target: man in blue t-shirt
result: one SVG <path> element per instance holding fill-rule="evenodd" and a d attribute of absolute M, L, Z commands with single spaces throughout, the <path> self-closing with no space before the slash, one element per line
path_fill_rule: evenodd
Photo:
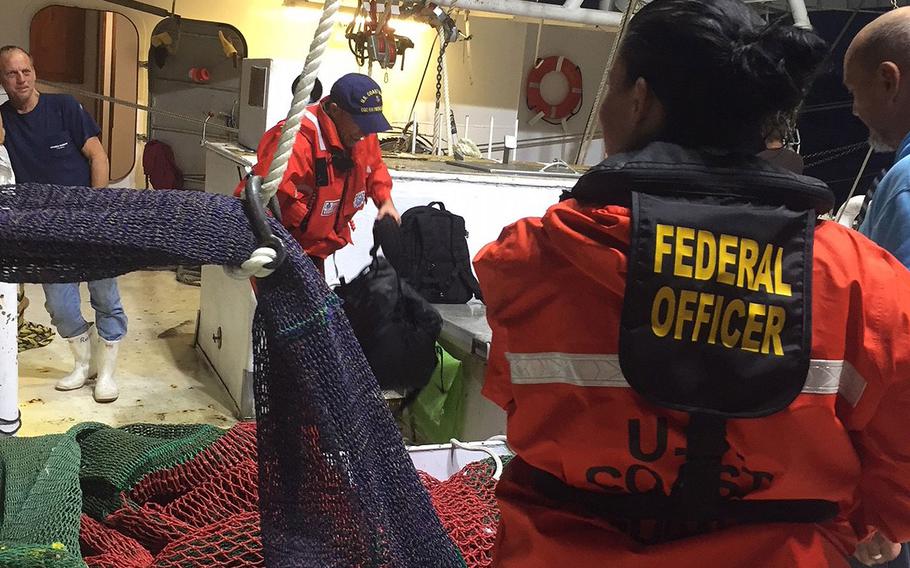
<path fill-rule="evenodd" d="M 875 150 L 886 152 L 896 152 L 895 161 L 876 188 L 860 230 L 864 234 L 891 253 L 910 269 L 910 8 L 906 7 L 889 12 L 870 23 L 856 36 L 846 54 L 844 68 L 845 84 L 854 97 L 854 112 L 870 130 L 870 142 Z"/>
<path fill-rule="evenodd" d="M 859 230 L 910 268 L 910 7 L 890 11 L 871 22 L 858 33 L 847 50 L 844 62 L 844 83 L 853 96 L 853 111 L 869 129 L 871 146 L 877 151 L 896 152 L 895 162 L 878 184 L 862 224 Z M 899 546 L 889 540 L 886 534 L 877 533 L 860 544 L 854 557 L 864 565 L 886 565 L 890 568 L 907 568 L 910 564 L 910 545 Z M 889 290 L 880 290 L 881 294 L 888 294 Z M 862 565 L 853 560 L 853 567 Z M 873 527 L 880 530 L 888 527 Z"/>
<path fill-rule="evenodd" d="M 0 111 L 6 131 L 6 145 L 18 183 L 32 182 L 65 186 L 105 187 L 109 180 L 109 161 L 98 137 L 100 129 L 77 101 L 69 95 L 39 93 L 35 87 L 36 75 L 31 57 L 24 49 L 16 46 L 0 47 L 0 83 L 9 97 L 9 101 L 0 106 Z M 115 278 L 88 282 L 92 305 L 95 310 L 97 330 L 83 318 L 80 307 L 79 283 L 45 284 L 46 306 L 58 331 L 68 342 L 75 359 L 74 371 L 56 383 L 57 390 L 72 390 L 80 388 L 92 377 L 96 377 L 93 395 L 97 402 L 109 402 L 117 399 L 119 392 L 113 376 L 119 344 L 127 329 L 127 318 L 123 310 Z"/>

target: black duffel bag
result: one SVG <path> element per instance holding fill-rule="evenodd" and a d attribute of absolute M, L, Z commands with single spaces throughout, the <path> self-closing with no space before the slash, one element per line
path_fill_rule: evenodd
<path fill-rule="evenodd" d="M 437 364 L 436 343 L 442 327 L 442 318 L 430 304 L 400 277 L 389 261 L 376 255 L 381 240 L 377 239 L 371 251 L 372 261 L 356 278 L 346 283 L 343 278 L 334 292 L 343 300 L 343 308 L 381 389 L 411 392 L 421 388 L 427 384 Z M 377 222 L 378 228 L 374 230 L 374 238 L 379 234 L 394 233 L 385 223 L 396 223 L 387 217 Z"/>

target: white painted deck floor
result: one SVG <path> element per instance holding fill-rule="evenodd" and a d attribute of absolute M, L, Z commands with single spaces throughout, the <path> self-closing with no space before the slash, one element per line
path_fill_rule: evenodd
<path fill-rule="evenodd" d="M 54 390 L 55 381 L 71 370 L 72 359 L 65 341 L 57 335 L 49 347 L 19 353 L 19 404 L 24 422 L 18 436 L 32 436 L 65 431 L 77 423 L 91 421 L 117 426 L 134 423 L 207 423 L 227 428 L 236 422 L 234 404 L 219 380 L 193 345 L 200 289 L 177 282 L 173 271 L 133 272 L 118 279 L 125 310 L 129 319 L 129 330 L 121 346 L 117 374 L 120 397 L 114 403 L 100 404 L 94 402 L 90 384 L 77 391 L 61 392 Z M 26 319 L 49 326 L 50 319 L 44 307 L 44 296 L 40 285 L 26 285 L 26 293 L 32 303 L 26 311 Z M 94 321 L 94 313 L 90 306 L 87 287 L 82 285 L 83 316 L 89 321 Z"/>

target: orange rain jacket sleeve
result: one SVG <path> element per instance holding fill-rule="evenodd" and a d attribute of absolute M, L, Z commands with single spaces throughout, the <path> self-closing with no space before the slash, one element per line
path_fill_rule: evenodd
<path fill-rule="evenodd" d="M 378 137 L 372 134 L 357 144 L 363 146 L 363 160 L 370 165 L 367 169 L 367 196 L 371 198 L 375 205 L 379 207 L 385 202 L 391 199 L 392 180 L 387 167 L 382 158 Z"/>
<path fill-rule="evenodd" d="M 850 517 L 861 538 L 872 528 L 876 528 L 893 541 L 910 542 L 910 438 L 904 429 L 910 406 L 910 273 L 890 254 L 857 233 L 844 230 L 833 223 L 825 223 L 819 228 L 815 246 L 815 288 L 820 289 L 817 279 L 827 277 L 837 282 L 849 283 L 849 302 L 839 310 L 815 295 L 813 332 L 824 341 L 833 328 L 844 328 L 845 360 L 857 377 L 855 391 L 837 399 L 837 414 L 849 431 L 862 466 L 859 487 L 859 509 Z M 848 403 L 851 397 L 859 399 L 855 406 Z"/>
<path fill-rule="evenodd" d="M 310 144 L 298 133 L 288 165 L 277 194 L 282 213 L 282 223 L 290 230 L 299 226 L 306 216 L 308 210 L 306 197 L 299 191 L 296 183 L 306 178 L 313 179 L 312 153 Z M 267 131 L 263 135 L 257 148 L 257 162 L 252 168 L 254 176 L 266 176 L 272 163 L 279 140 L 284 120 Z M 241 181 L 234 194 L 239 195 L 243 188 L 243 181 Z"/>

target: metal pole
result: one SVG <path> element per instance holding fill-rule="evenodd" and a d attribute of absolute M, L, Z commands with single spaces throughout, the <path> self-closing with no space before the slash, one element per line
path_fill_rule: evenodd
<path fill-rule="evenodd" d="M 67 93 L 74 94 L 108 102 L 151 113 L 201 125 L 206 125 L 206 119 L 200 119 L 154 108 L 125 100 L 107 96 L 77 88 L 52 82 L 37 79 L 37 83 L 49 86 Z M 234 133 L 238 133 L 239 129 L 229 127 L 215 123 L 209 123 L 208 128 L 215 128 Z"/>
<path fill-rule="evenodd" d="M 494 123 L 494 117 L 491 113 L 490 119 L 489 130 L 489 139 L 487 151 L 487 159 L 492 160 L 493 137 Z"/>
<path fill-rule="evenodd" d="M 805 29 L 812 29 L 812 25 L 808 15 L 808 11 L 804 0 L 789 0 L 789 5 L 792 15 L 794 23 L 794 26 Z"/>
<path fill-rule="evenodd" d="M 18 428 L 20 423 L 18 405 L 18 365 L 17 358 L 18 346 L 17 342 L 18 332 L 17 317 L 18 313 L 17 284 L 0 283 L 0 434 L 12 435 Z"/>
<path fill-rule="evenodd" d="M 607 10 L 572 8 L 577 1 L 569 0 L 570 7 L 543 3 L 527 2 L 519 2 L 515 0 L 434 0 L 440 6 L 480 12 L 488 12 L 555 22 L 560 22 L 591 25 L 615 29 L 619 26 L 621 18 L 619 13 Z"/>
<path fill-rule="evenodd" d="M 865 170 L 872 153 L 873 153 L 873 148 L 871 144 L 860 169 L 858 172 L 853 185 L 845 201 L 846 204 L 854 196 L 860 180 Z M 845 207 L 842 207 L 841 211 L 838 215 L 835 221 L 839 223 L 842 216 L 846 209 Z"/>

